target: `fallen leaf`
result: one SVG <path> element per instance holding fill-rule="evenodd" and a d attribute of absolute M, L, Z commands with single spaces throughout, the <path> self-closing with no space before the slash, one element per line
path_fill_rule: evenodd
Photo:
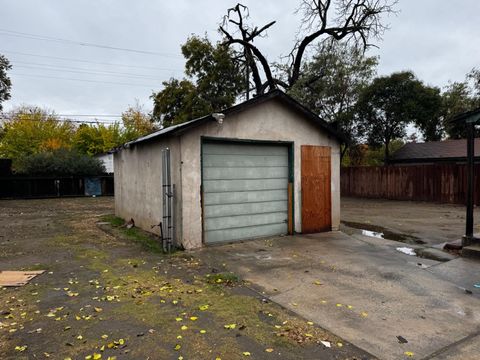
<path fill-rule="evenodd" d="M 183 331 L 188 329 L 188 327 L 184 325 L 181 327 L 181 331 L 182 329 Z"/>
<path fill-rule="evenodd" d="M 251 356 L 251 353 L 249 352 L 243 352 L 242 354 L 245 356 Z"/>
<path fill-rule="evenodd" d="M 190 319 L 192 321 L 196 321 L 198 318 L 199 317 L 191 316 Z"/>
<path fill-rule="evenodd" d="M 270 353 L 274 351 L 274 349 L 270 348 L 265 349 L 265 351 L 269 353 Z"/>
<path fill-rule="evenodd" d="M 361 315 L 363 317 L 367 317 L 368 315 L 368 313 L 366 312 L 362 312 Z"/>
<path fill-rule="evenodd" d="M 327 341 L 321 341 L 321 342 L 325 347 L 329 348 L 331 347 L 331 343 Z"/>
<path fill-rule="evenodd" d="M 17 346 L 16 345 L 15 350 L 21 352 L 25 351 L 28 347 L 27 345 L 22 345 L 24 346 Z"/>
<path fill-rule="evenodd" d="M 310 325 L 314 325 L 314 323 L 310 321 L 307 321 L 307 324 Z"/>
<path fill-rule="evenodd" d="M 176 344 L 174 348 L 174 350 L 178 351 L 179 349 L 180 351 L 181 345 L 180 344 Z"/>
<path fill-rule="evenodd" d="M 235 329 L 236 325 L 237 324 L 228 324 L 223 326 L 225 327 L 223 328 L 228 329 Z"/>
<path fill-rule="evenodd" d="M 199 310 L 204 311 L 208 309 L 209 307 L 209 305 L 207 304 L 205 305 L 203 305 L 199 306 Z"/>
<path fill-rule="evenodd" d="M 404 354 L 408 357 L 413 357 L 414 355 L 414 353 L 409 351 L 406 351 Z"/>
<path fill-rule="evenodd" d="M 206 330 L 202 329 L 199 331 L 201 334 L 205 334 L 206 332 Z"/>

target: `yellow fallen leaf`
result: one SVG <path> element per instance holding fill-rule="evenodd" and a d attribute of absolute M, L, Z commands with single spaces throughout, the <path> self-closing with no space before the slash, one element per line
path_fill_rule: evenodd
<path fill-rule="evenodd" d="M 199 331 L 201 334 L 205 334 L 206 332 L 206 330 L 202 329 Z"/>
<path fill-rule="evenodd" d="M 338 342 L 337 345 L 339 347 L 343 347 L 343 344 L 340 342 Z"/>
<path fill-rule="evenodd" d="M 242 354 L 245 356 L 251 356 L 251 353 L 249 352 L 243 352 Z"/>
<path fill-rule="evenodd" d="M 198 318 L 199 317 L 191 316 L 190 319 L 192 321 L 196 321 Z"/>
<path fill-rule="evenodd" d="M 347 305 L 348 310 L 349 309 L 353 309 L 353 306 L 351 305 Z"/>
<path fill-rule="evenodd" d="M 209 305 L 207 304 L 205 305 L 203 305 L 199 306 L 199 310 L 204 311 L 208 309 L 209 307 Z"/>
<path fill-rule="evenodd" d="M 313 335 L 308 333 L 307 333 L 306 332 L 305 337 L 313 337 Z"/>
<path fill-rule="evenodd" d="M 414 353 L 409 351 L 406 351 L 404 354 L 409 357 L 413 357 L 414 355 Z"/>
<path fill-rule="evenodd" d="M 236 325 L 237 324 L 228 324 L 223 326 L 225 327 L 223 328 L 228 329 L 235 329 Z"/>
<path fill-rule="evenodd" d="M 77 338 L 78 340 L 82 340 L 83 338 L 83 336 L 82 335 L 78 335 Z"/>
<path fill-rule="evenodd" d="M 86 357 L 85 355 L 85 360 L 91 360 L 92 359 L 92 355 L 87 355 Z"/>
<path fill-rule="evenodd" d="M 118 342 L 120 345 L 124 345 L 125 344 L 125 340 L 123 339 L 119 339 Z"/>
<path fill-rule="evenodd" d="M 184 320 L 182 318 L 178 317 L 174 320 L 176 320 L 178 322 Z"/>
<path fill-rule="evenodd" d="M 117 360 L 117 357 L 115 356 L 110 356 L 106 359 L 109 360 Z"/>
<path fill-rule="evenodd" d="M 343 304 L 339 303 L 337 303 L 336 306 L 339 307 L 343 307 Z"/>
<path fill-rule="evenodd" d="M 320 286 L 318 285 L 322 285 L 322 283 L 321 282 L 317 280 L 318 281 L 314 281 L 314 284 Z"/>
<path fill-rule="evenodd" d="M 178 351 L 179 349 L 180 351 L 181 345 L 180 344 L 176 344 L 174 348 L 174 350 Z"/>
<path fill-rule="evenodd" d="M 274 349 L 270 348 L 265 349 L 265 351 L 269 353 L 270 353 L 274 351 Z"/>
<path fill-rule="evenodd" d="M 21 352 L 25 351 L 28 347 L 27 345 L 22 345 L 24 346 L 17 346 L 16 345 L 15 350 Z"/>
<path fill-rule="evenodd" d="M 175 338 L 180 339 L 182 339 L 182 337 L 183 336 L 179 335 Z"/>
<path fill-rule="evenodd" d="M 106 334 L 104 334 L 102 335 L 101 336 L 102 339 L 107 339 L 108 337 L 108 335 Z"/>
<path fill-rule="evenodd" d="M 102 358 L 102 355 L 98 353 L 94 353 L 93 356 L 93 360 L 98 360 Z"/>
<path fill-rule="evenodd" d="M 105 349 L 105 345 L 103 345 L 100 347 L 100 351 L 102 351 L 102 353 Z"/>
<path fill-rule="evenodd" d="M 366 312 L 362 312 L 361 315 L 363 317 L 367 317 L 368 315 L 368 313 Z"/>
<path fill-rule="evenodd" d="M 183 331 L 188 329 L 188 327 L 184 325 L 181 327 L 181 331 L 182 329 Z"/>
<path fill-rule="evenodd" d="M 95 312 L 101 312 L 104 310 L 102 308 L 98 307 L 94 307 Z"/>
<path fill-rule="evenodd" d="M 314 325 L 314 323 L 310 321 L 307 321 L 307 324 L 310 325 Z"/>

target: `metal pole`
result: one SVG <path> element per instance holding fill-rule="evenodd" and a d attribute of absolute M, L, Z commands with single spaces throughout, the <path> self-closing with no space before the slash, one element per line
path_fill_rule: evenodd
<path fill-rule="evenodd" d="M 473 235 L 473 218 L 474 176 L 474 123 L 470 121 L 467 125 L 467 196 L 466 203 L 467 207 L 466 220 L 466 231 L 462 241 L 462 246 L 467 246 L 472 243 Z"/>

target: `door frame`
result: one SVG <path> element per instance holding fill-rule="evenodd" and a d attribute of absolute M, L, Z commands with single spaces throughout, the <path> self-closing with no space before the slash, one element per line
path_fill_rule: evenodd
<path fill-rule="evenodd" d="M 288 182 L 287 191 L 288 211 L 289 217 L 287 226 L 287 230 L 289 231 L 288 235 L 293 235 L 295 232 L 295 178 L 294 145 L 294 141 L 266 140 L 230 138 L 206 136 L 200 136 L 200 168 L 201 174 L 200 189 L 201 214 L 202 232 L 202 246 L 217 246 L 234 242 L 232 241 L 221 242 L 218 244 L 208 244 L 205 240 L 205 228 L 204 230 L 205 222 L 204 210 L 203 173 L 203 151 L 205 143 L 238 143 L 249 144 L 282 145 L 287 147 L 288 157 Z M 291 195 L 291 199 L 288 192 L 290 187 L 292 188 Z"/>

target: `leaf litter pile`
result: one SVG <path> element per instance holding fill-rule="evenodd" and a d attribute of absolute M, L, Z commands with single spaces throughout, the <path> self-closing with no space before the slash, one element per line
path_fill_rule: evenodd
<path fill-rule="evenodd" d="M 138 246 L 104 234 L 99 230 L 85 227 L 82 232 L 56 238 L 48 244 L 72 258 L 60 263 L 42 278 L 22 288 L 0 290 L 0 352 L 6 355 L 5 359 L 108 359 L 212 359 L 216 360 L 254 358 L 261 359 L 278 358 L 287 359 L 312 358 L 313 354 L 331 352 L 331 356 L 320 358 L 351 359 L 341 340 L 317 327 L 311 322 L 295 316 L 251 291 L 233 274 L 224 269 L 211 269 L 193 256 L 177 253 L 169 256 L 149 253 L 141 250 Z"/>

